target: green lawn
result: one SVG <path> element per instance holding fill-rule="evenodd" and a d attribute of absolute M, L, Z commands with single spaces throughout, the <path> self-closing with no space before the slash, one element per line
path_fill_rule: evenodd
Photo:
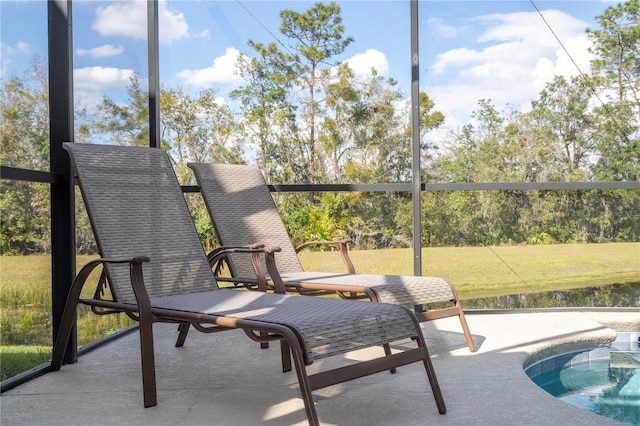
<path fill-rule="evenodd" d="M 29 345 L 22 345 L 18 346 L 0 346 L 0 381 L 14 376 L 48 361 L 51 357 L 51 346 Z"/>
<path fill-rule="evenodd" d="M 461 299 L 466 299 L 520 293 L 528 293 L 632 282 L 640 282 L 640 243 L 609 243 L 605 244 L 570 244 L 522 246 L 426 248 L 422 250 L 422 275 L 441 276 L 449 279 L 455 286 Z M 413 275 L 413 249 L 389 249 L 368 251 L 350 251 L 357 273 Z M 299 253 L 304 269 L 311 271 L 345 271 L 338 252 L 306 252 Z"/>
<path fill-rule="evenodd" d="M 52 339 L 51 322 L 51 257 L 44 255 L 34 255 L 30 256 L 0 256 L 0 381 L 46 362 L 51 356 Z M 98 316 L 88 312 L 78 314 L 78 343 L 84 345 L 128 326 L 133 322 L 122 314 L 103 316 Z M 83 265 L 97 256 L 78 256 L 77 260 L 78 270 Z M 87 286 L 83 291 L 84 296 L 91 296 L 95 288 Z M 99 274 L 95 273 L 90 279 L 97 279 Z"/>

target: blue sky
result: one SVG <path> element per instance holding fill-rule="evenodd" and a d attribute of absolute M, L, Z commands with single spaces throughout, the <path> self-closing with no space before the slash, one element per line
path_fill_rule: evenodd
<path fill-rule="evenodd" d="M 444 112 L 447 119 L 446 128 L 453 129 L 467 122 L 479 99 L 490 99 L 500 111 L 508 105 L 524 110 L 554 75 L 574 75 L 579 72 L 573 62 L 585 73 L 589 72 L 588 40 L 584 29 L 597 26 L 594 18 L 617 1 L 419 1 L 421 87 L 436 101 L 436 108 Z M 286 43 L 279 31 L 279 10 L 292 9 L 303 13 L 315 2 L 295 1 L 203 1 L 160 1 L 161 81 L 164 86 L 180 86 L 192 91 L 213 86 L 224 102 L 228 92 L 242 83 L 234 72 L 234 61 L 239 53 L 251 54 L 246 41 Z M 93 105 L 105 95 L 121 99 L 133 71 L 146 79 L 146 14 L 144 1 L 74 1 L 74 77 L 76 100 L 83 105 Z M 348 61 L 357 72 L 366 73 L 373 66 L 383 75 L 398 80 L 407 97 L 410 89 L 410 5 L 408 0 L 390 1 L 351 0 L 337 2 L 341 6 L 345 35 L 356 39 L 337 60 Z M 0 0 L 1 48 L 1 78 L 23 73 L 35 55 L 46 58 L 46 1 Z M 571 60 L 564 51 L 565 47 L 570 52 Z"/>

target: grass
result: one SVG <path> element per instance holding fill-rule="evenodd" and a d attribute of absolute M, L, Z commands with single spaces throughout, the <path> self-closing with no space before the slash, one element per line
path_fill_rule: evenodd
<path fill-rule="evenodd" d="M 640 243 L 613 243 L 609 244 L 576 244 L 524 246 L 426 248 L 422 250 L 423 275 L 445 276 L 454 283 L 461 299 L 467 299 L 521 293 L 529 293 L 621 283 L 640 282 Z M 0 256 L 0 376 L 3 380 L 47 361 L 51 354 L 51 330 L 50 317 L 51 295 L 51 268 L 49 256 L 33 255 L 29 256 Z M 385 249 L 387 250 L 354 251 L 350 253 L 358 273 L 413 275 L 413 249 Z M 78 342 L 83 345 L 128 326 L 133 322 L 123 315 L 96 316 L 89 312 L 80 312 L 78 323 Z M 299 254 L 305 270 L 322 271 L 345 271 L 338 252 L 315 252 L 305 251 Z M 78 269 L 96 256 L 78 256 Z M 83 296 L 90 296 L 95 288 L 87 286 Z"/>
<path fill-rule="evenodd" d="M 51 357 L 51 347 L 38 345 L 26 346 L 22 345 L 18 346 L 2 346 L 2 350 L 0 360 L 0 380 L 4 380 L 48 361 Z"/>
<path fill-rule="evenodd" d="M 4 380 L 45 362 L 51 357 L 52 344 L 51 303 L 51 257 L 44 255 L 33 255 L 29 256 L 0 256 L 0 378 Z M 82 346 L 128 326 L 134 322 L 122 314 L 102 316 L 93 315 L 86 307 L 81 307 L 78 317 L 78 344 Z M 77 256 L 77 271 L 85 264 L 97 256 Z M 88 284 L 83 291 L 83 297 L 90 297 L 96 288 Z M 98 272 L 89 277 L 89 283 L 97 282 Z"/>
<path fill-rule="evenodd" d="M 529 293 L 604 285 L 629 282 L 640 282 L 640 243 L 607 243 L 603 244 L 568 244 L 524 246 L 423 248 L 422 253 L 422 275 L 439 276 L 447 278 L 454 283 L 461 299 L 467 299 L 519 293 Z M 413 275 L 413 249 L 387 249 L 370 251 L 351 251 L 350 254 L 358 273 Z M 306 252 L 299 253 L 304 269 L 312 271 L 345 271 L 337 252 Z"/>

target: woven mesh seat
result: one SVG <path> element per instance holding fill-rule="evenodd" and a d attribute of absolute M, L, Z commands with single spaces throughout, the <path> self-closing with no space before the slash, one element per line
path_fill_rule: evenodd
<path fill-rule="evenodd" d="M 450 306 L 418 313 L 418 318 L 423 321 L 458 315 L 470 350 L 475 352 L 475 346 L 465 318 L 463 310 L 453 285 L 444 278 L 436 277 L 335 273 L 304 271 L 297 257 L 297 251 L 291 241 L 260 169 L 256 166 L 201 163 L 189 163 L 189 167 L 193 169 L 219 240 L 225 246 L 245 246 L 257 243 L 280 247 L 282 251 L 276 254 L 278 271 L 288 290 L 308 294 L 325 291 L 335 292 L 344 297 L 367 298 L 373 301 L 390 303 L 413 307 L 439 302 L 446 302 Z M 253 267 L 247 258 L 231 254 L 228 259 L 232 275 L 236 278 L 251 277 Z M 352 265 L 345 248 L 342 253 L 347 257 L 346 262 L 348 266 Z"/>
<path fill-rule="evenodd" d="M 239 291 L 227 289 L 221 289 L 214 292 L 183 294 L 150 299 L 154 307 L 215 314 L 229 317 L 274 322 L 294 328 L 302 336 L 309 361 L 340 354 L 350 351 L 400 340 L 416 333 L 406 312 L 393 309 L 369 309 L 370 304 L 358 303 L 356 307 L 352 301 L 335 300 L 274 294 L 250 291 Z"/>
<path fill-rule="evenodd" d="M 152 322 L 172 322 L 209 332 L 241 327 L 252 339 L 262 342 L 279 341 L 283 343 L 283 370 L 289 370 L 292 356 L 310 424 L 318 423 L 312 395 L 313 390 L 412 362 L 423 361 L 440 412 L 446 411 L 424 340 L 416 319 L 408 309 L 389 304 L 367 304 L 346 300 L 334 300 L 240 290 L 220 289 L 204 252 L 168 156 L 161 149 L 83 144 L 64 144 L 76 173 L 102 258 L 89 264 L 80 271 L 72 287 L 54 349 L 52 370 L 60 369 L 77 304 L 82 303 L 101 308 L 127 312 L 133 318 L 140 321 L 140 331 L 145 407 L 157 404 L 156 395 Z M 349 368 L 307 375 L 305 366 L 317 359 L 342 354 L 348 351 L 382 345 L 387 349 L 378 360 L 366 362 L 353 370 Z M 113 299 L 80 299 L 80 292 L 90 271 L 98 265 L 104 265 L 108 283 Z M 416 348 L 397 354 L 390 355 L 387 343 L 411 338 L 416 339 Z M 254 254 L 260 249 L 246 250 Z"/>

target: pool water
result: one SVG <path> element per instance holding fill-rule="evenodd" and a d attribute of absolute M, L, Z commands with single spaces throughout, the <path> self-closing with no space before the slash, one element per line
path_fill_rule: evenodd
<path fill-rule="evenodd" d="M 627 333 L 618 333 L 617 338 L 610 348 L 601 348 L 558 355 L 535 363 L 524 369 L 528 376 L 539 386 L 552 395 L 570 404 L 606 417 L 635 426 L 640 426 L 640 340 L 640 333 Z"/>

